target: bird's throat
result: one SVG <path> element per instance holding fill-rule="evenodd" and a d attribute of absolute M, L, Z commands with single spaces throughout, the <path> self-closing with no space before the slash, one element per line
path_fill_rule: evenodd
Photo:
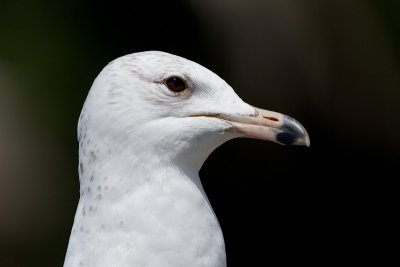
<path fill-rule="evenodd" d="M 96 177 L 92 180 L 93 185 L 83 184 L 84 189 L 78 206 L 67 254 L 69 260 L 64 266 L 79 266 L 80 262 L 87 263 L 83 266 L 112 266 L 102 264 L 112 258 L 121 260 L 120 265 L 113 263 L 117 266 L 144 266 L 193 266 L 193 259 L 197 260 L 199 264 L 210 261 L 214 262 L 213 266 L 225 266 L 225 253 L 223 237 L 218 221 L 206 197 L 197 174 L 193 177 L 189 177 L 183 172 L 172 167 L 163 166 L 164 173 L 154 171 L 153 176 L 147 168 L 136 168 L 131 176 L 109 175 L 108 182 L 96 183 Z M 149 255 L 149 251 L 153 251 L 153 255 Z"/>

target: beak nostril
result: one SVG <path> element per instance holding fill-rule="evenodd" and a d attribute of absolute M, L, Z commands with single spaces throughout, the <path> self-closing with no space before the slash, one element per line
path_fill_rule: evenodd
<path fill-rule="evenodd" d="M 262 117 L 265 118 L 265 119 L 277 122 L 280 121 L 278 119 L 274 117 L 264 116 Z"/>

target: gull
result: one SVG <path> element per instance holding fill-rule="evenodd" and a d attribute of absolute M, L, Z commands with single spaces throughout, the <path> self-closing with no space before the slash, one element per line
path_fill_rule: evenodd
<path fill-rule="evenodd" d="M 225 81 L 208 69 L 190 60 L 164 52 L 148 51 L 122 56 L 109 63 L 96 78 L 85 101 L 78 124 L 80 196 L 63 267 L 128 267 L 136 266 L 159 267 L 226 267 L 225 247 L 222 231 L 216 216 L 204 191 L 198 173 L 205 160 L 214 149 L 232 138 L 247 137 L 276 142 L 282 144 L 309 145 L 309 137 L 304 127 L 294 119 L 286 115 L 254 107 L 242 101 Z"/>

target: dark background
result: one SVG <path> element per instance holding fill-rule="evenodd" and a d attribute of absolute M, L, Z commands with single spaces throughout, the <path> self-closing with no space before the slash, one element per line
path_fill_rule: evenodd
<path fill-rule="evenodd" d="M 76 125 L 80 110 L 93 80 L 104 66 L 113 59 L 129 53 L 148 50 L 162 50 L 194 60 L 217 73 L 229 83 L 243 100 L 255 106 L 281 112 L 296 117 L 307 129 L 311 138 L 311 148 L 282 146 L 255 140 L 239 139 L 230 141 L 216 150 L 205 163 L 200 173 L 206 191 L 223 228 L 229 266 L 263 266 L 272 262 L 313 264 L 375 262 L 381 265 L 395 254 L 394 221 L 398 212 L 398 188 L 395 183 L 398 179 L 400 94 L 400 1 L 346 0 L 332 1 L 308 0 L 230 1 L 226 0 L 156 1 L 44 1 L 1 0 L 0 5 L 0 266 L 62 266 L 79 194 L 77 159 Z"/>

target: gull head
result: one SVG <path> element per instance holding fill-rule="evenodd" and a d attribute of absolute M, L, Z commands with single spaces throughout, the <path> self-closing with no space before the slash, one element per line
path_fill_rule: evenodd
<path fill-rule="evenodd" d="M 282 144 L 309 145 L 309 137 L 304 127 L 293 118 L 279 113 L 257 108 L 245 103 L 224 80 L 203 66 L 184 58 L 163 52 L 150 51 L 126 55 L 111 62 L 103 69 L 94 82 L 86 100 L 78 125 L 78 131 L 81 155 L 88 152 L 82 151 L 91 140 L 98 140 L 100 146 L 107 147 L 108 152 L 103 150 L 103 159 L 107 161 L 107 154 L 119 155 L 125 159 L 143 162 L 173 162 L 185 168 L 199 169 L 209 154 L 217 147 L 228 140 L 237 137 L 248 137 L 271 141 Z"/>
<path fill-rule="evenodd" d="M 219 224 L 200 182 L 198 171 L 210 153 L 225 141 L 237 137 L 247 137 L 271 141 L 282 144 L 309 145 L 309 137 L 303 126 L 288 116 L 254 107 L 242 101 L 225 81 L 209 70 L 189 60 L 163 52 L 150 51 L 127 55 L 110 62 L 96 78 L 87 97 L 78 122 L 80 197 L 71 234 L 64 266 L 155 266 L 159 267 L 182 266 L 203 266 L 226 267 L 224 239 Z"/>

